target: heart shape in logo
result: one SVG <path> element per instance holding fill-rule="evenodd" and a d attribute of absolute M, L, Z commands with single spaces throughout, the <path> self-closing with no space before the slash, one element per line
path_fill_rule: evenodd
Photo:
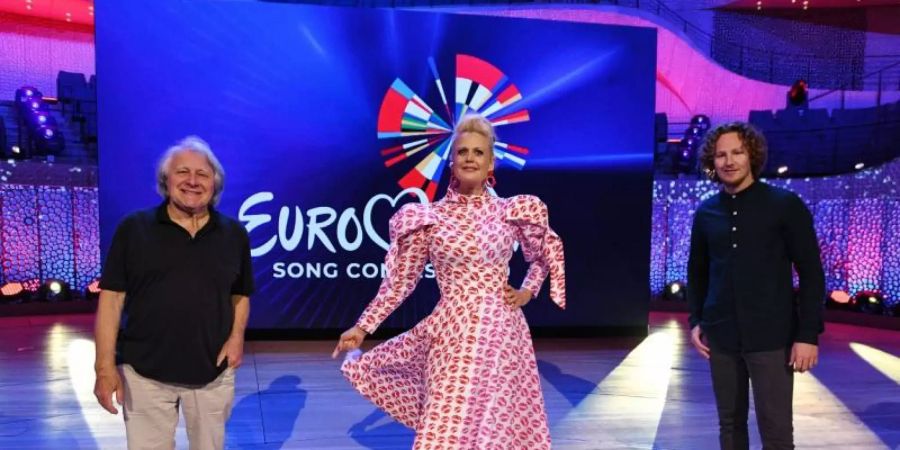
<path fill-rule="evenodd" d="M 413 194 L 418 198 L 420 203 L 424 204 L 428 204 L 429 200 L 425 192 L 416 186 L 411 188 L 407 188 L 401 191 L 393 197 L 386 194 L 378 194 L 374 196 L 367 202 L 363 215 L 363 219 L 365 231 L 370 240 L 371 240 L 385 250 L 389 249 L 389 242 L 384 239 L 376 232 L 372 223 L 372 211 L 376 203 L 383 200 L 388 201 L 392 207 L 396 209 L 398 201 L 408 194 Z"/>

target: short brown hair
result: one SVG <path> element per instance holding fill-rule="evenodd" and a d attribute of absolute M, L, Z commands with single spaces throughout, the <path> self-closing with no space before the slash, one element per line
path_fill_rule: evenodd
<path fill-rule="evenodd" d="M 744 149 L 749 153 L 751 169 L 754 179 L 759 179 L 766 162 L 768 150 L 765 136 L 755 127 L 749 123 L 737 121 L 719 125 L 708 132 L 701 147 L 699 157 L 700 167 L 712 181 L 720 182 L 716 174 L 714 164 L 716 144 L 720 137 L 727 133 L 737 133 Z"/>

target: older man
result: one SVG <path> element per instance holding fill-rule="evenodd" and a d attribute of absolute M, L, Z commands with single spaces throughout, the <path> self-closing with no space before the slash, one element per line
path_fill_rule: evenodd
<path fill-rule="evenodd" d="M 179 408 L 184 411 L 191 449 L 219 449 L 224 447 L 224 426 L 229 416 L 234 395 L 234 369 L 240 365 L 243 352 L 243 335 L 249 314 L 249 299 L 253 286 L 248 235 L 239 223 L 220 214 L 214 208 L 223 190 L 225 172 L 205 141 L 189 136 L 169 149 L 160 161 L 157 172 L 157 188 L 164 201 L 159 206 L 128 215 L 118 226 L 103 268 L 95 331 L 96 345 L 96 375 L 95 394 L 100 404 L 110 413 L 118 414 L 112 396 L 123 407 L 129 449 L 173 449 Z"/>

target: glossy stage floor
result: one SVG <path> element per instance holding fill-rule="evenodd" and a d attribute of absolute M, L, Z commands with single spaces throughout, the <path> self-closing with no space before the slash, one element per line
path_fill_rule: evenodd
<path fill-rule="evenodd" d="M 651 313 L 649 337 L 641 339 L 540 339 L 535 343 L 555 449 L 717 449 L 715 410 L 706 362 L 690 348 L 683 313 Z M 251 342 L 237 377 L 235 406 L 227 431 L 227 448 L 256 449 L 409 449 L 413 433 L 390 419 L 354 392 L 338 373 L 339 362 L 329 358 L 334 342 Z M 93 368 L 92 315 L 73 315 L 0 319 L 0 449 L 121 449 L 125 447 L 122 418 L 99 409 L 92 394 Z M 798 448 L 856 449 L 900 448 L 900 332 L 829 323 L 821 342 L 821 365 L 812 373 L 796 377 L 794 435 Z M 184 428 L 178 428 L 178 448 L 188 448 Z M 754 419 L 751 415 L 752 444 L 759 448 Z"/>

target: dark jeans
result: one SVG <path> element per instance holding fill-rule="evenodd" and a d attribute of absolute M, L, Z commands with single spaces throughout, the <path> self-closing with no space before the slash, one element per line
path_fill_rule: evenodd
<path fill-rule="evenodd" d="M 792 403 L 793 389 L 793 370 L 787 365 L 790 354 L 790 348 L 770 351 L 743 353 L 730 353 L 713 350 L 710 356 L 710 366 L 720 425 L 720 445 L 722 449 L 749 449 L 748 429 L 749 383 L 752 383 L 758 426 L 764 450 L 793 449 Z"/>

